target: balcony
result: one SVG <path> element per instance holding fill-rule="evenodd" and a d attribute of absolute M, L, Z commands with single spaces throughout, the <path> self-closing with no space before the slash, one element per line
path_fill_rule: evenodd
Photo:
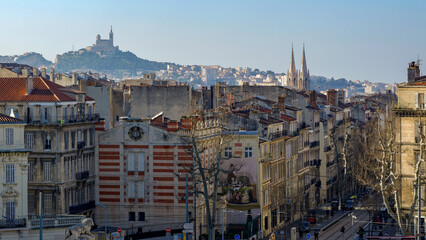
<path fill-rule="evenodd" d="M 284 131 L 280 131 L 269 134 L 269 138 L 270 140 L 286 136 L 288 136 L 288 131 L 286 130 L 282 130 Z"/>
<path fill-rule="evenodd" d="M 55 227 L 66 227 L 76 225 L 76 224 L 80 224 L 83 218 L 84 220 L 85 216 L 81 215 L 58 215 L 55 217 L 43 217 L 43 226 L 44 228 Z M 33 216 L 33 218 L 29 220 L 29 228 L 32 229 L 36 229 L 40 227 L 40 221 L 39 216 Z"/>
<path fill-rule="evenodd" d="M 71 206 L 69 208 L 69 213 L 72 214 L 77 214 L 82 213 L 95 208 L 95 205 L 96 207 L 95 201 L 90 201 L 88 202 L 83 204 Z"/>
<path fill-rule="evenodd" d="M 25 228 L 26 226 L 26 219 L 24 218 L 20 218 L 22 219 L 16 219 L 0 220 L 0 229 L 3 228 Z"/>
<path fill-rule="evenodd" d="M 86 147 L 86 142 L 84 141 L 80 141 L 78 142 L 77 143 L 77 149 L 82 149 Z"/>
<path fill-rule="evenodd" d="M 81 114 L 83 115 L 67 116 L 59 116 L 51 115 L 47 116 L 41 115 L 37 115 L 27 116 L 23 119 L 25 123 L 39 125 L 53 125 L 60 124 L 58 125 L 70 124 L 81 123 L 98 122 L 100 118 L 98 114 L 85 114 L 87 115 Z"/>
<path fill-rule="evenodd" d="M 88 179 L 89 177 L 89 171 L 83 171 L 81 172 L 77 172 L 76 175 L 76 180 L 79 181 L 83 181 Z"/>
<path fill-rule="evenodd" d="M 319 146 L 319 141 L 315 141 L 310 143 L 310 148 L 313 148 Z"/>

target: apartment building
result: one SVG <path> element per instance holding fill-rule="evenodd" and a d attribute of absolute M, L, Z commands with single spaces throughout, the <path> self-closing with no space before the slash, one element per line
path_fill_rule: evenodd
<path fill-rule="evenodd" d="M 24 77 L 20 78 L 0 78 L 0 105 L 6 115 L 22 119 L 26 123 L 24 141 L 26 150 L 31 152 L 28 157 L 28 215 L 30 219 L 35 218 L 39 213 L 39 195 L 43 192 L 43 216 L 54 218 L 62 214 L 70 214 L 85 213 L 89 216 L 94 206 L 94 185 L 95 175 L 94 166 L 95 140 L 94 136 L 95 124 L 98 120 L 95 114 L 95 101 L 84 93 L 63 87 L 42 77 Z"/>

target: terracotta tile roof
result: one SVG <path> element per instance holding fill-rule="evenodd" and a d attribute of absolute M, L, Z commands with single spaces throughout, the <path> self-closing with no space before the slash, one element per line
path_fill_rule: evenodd
<path fill-rule="evenodd" d="M 297 119 L 293 117 L 288 115 L 281 114 L 281 119 L 287 121 L 294 121 Z"/>
<path fill-rule="evenodd" d="M 7 115 L 1 114 L 0 112 L 0 123 L 10 123 L 23 122 L 22 120 L 17 118 L 11 117 Z"/>
<path fill-rule="evenodd" d="M 48 102 L 71 101 L 76 101 L 75 95 L 75 91 L 52 82 L 41 77 L 37 77 L 33 79 L 33 89 L 27 96 L 26 91 L 26 78 L 20 77 L 22 78 L 0 78 L 0 101 L 22 102 Z M 94 99 L 86 96 L 86 100 L 92 100 Z"/>

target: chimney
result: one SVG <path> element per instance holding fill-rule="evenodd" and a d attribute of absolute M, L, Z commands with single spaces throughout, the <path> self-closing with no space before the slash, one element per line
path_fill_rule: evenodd
<path fill-rule="evenodd" d="M 407 70 L 407 80 L 408 82 L 412 82 L 415 81 L 415 78 L 420 76 L 420 72 L 419 65 L 415 63 L 417 62 L 411 61 L 413 62 L 409 63 L 409 66 Z"/>
<path fill-rule="evenodd" d="M 23 68 L 22 69 L 22 77 L 28 77 L 28 71 L 25 67 Z"/>
<path fill-rule="evenodd" d="M 39 75 L 39 71 L 37 67 L 33 67 L 33 77 L 38 77 Z"/>
<path fill-rule="evenodd" d="M 49 74 L 50 79 L 49 80 L 53 82 L 55 82 L 55 75 L 54 77 L 55 73 L 53 68 L 51 68 L 50 71 L 50 76 Z"/>
<path fill-rule="evenodd" d="M 284 93 L 283 95 L 278 97 L 278 106 L 280 110 L 280 111 L 285 112 L 285 97 L 286 97 Z"/>
<path fill-rule="evenodd" d="M 78 73 L 74 72 L 72 74 L 72 81 L 74 85 L 77 85 L 77 74 Z"/>
<path fill-rule="evenodd" d="M 86 91 L 87 87 L 87 80 L 84 78 L 80 78 L 79 83 L 79 89 L 81 92 L 85 92 L 86 94 L 87 89 Z"/>
<path fill-rule="evenodd" d="M 176 132 L 178 129 L 178 122 L 175 120 L 169 120 L 167 123 L 167 131 L 170 132 Z"/>
<path fill-rule="evenodd" d="M 41 74 L 43 78 L 46 78 L 46 68 L 42 68 L 42 73 Z"/>
<path fill-rule="evenodd" d="M 272 108 L 272 116 L 275 118 L 280 119 L 281 115 L 281 113 L 280 108 L 276 105 L 275 104 Z"/>
<path fill-rule="evenodd" d="M 32 92 L 34 84 L 33 85 L 34 78 L 32 77 L 27 77 L 26 80 L 26 95 L 28 95 Z"/>
<path fill-rule="evenodd" d="M 254 120 L 259 121 L 259 113 L 256 111 L 251 110 L 250 112 L 249 119 L 253 119 Z"/>
<path fill-rule="evenodd" d="M 317 95 L 316 91 L 311 91 L 310 94 L 310 102 L 312 106 L 316 106 L 317 99 Z"/>
<path fill-rule="evenodd" d="M 183 129 L 192 129 L 193 121 L 192 123 L 192 118 L 186 117 L 184 115 L 181 119 L 181 124 L 183 125 L 181 125 Z"/>

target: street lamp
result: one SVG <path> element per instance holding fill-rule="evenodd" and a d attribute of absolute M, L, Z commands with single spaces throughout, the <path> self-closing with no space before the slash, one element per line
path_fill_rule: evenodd
<path fill-rule="evenodd" d="M 95 203 L 98 205 L 99 205 L 105 209 L 105 240 L 107 240 L 107 207 L 99 202 Z"/>
<path fill-rule="evenodd" d="M 352 228 L 351 226 L 352 230 L 352 240 L 354 237 L 354 229 L 353 224 L 354 226 L 354 220 L 356 220 L 356 216 L 351 212 L 349 215 L 351 216 L 352 224 Z"/>

